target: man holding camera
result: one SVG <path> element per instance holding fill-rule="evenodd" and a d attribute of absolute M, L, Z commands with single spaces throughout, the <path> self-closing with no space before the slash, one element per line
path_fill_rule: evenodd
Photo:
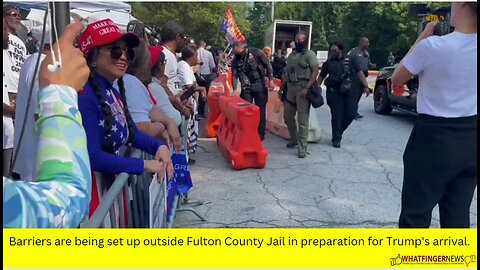
<path fill-rule="evenodd" d="M 470 207 L 477 184 L 477 2 L 453 2 L 451 9 L 451 24 L 456 30 L 448 34 L 450 28 L 447 22 L 430 22 L 425 28 L 407 54 L 396 68 L 392 76 L 392 83 L 398 85 L 407 82 L 416 73 L 419 77 L 419 85 L 417 99 L 417 108 L 418 116 L 403 154 L 404 172 L 401 212 L 399 222 L 399 228 L 429 228 L 433 209 L 438 203 L 440 216 L 440 227 L 445 228 L 470 228 Z"/>
<path fill-rule="evenodd" d="M 269 80 L 268 88 L 273 89 L 274 87 L 273 74 L 273 69 L 267 57 L 263 51 L 257 48 L 250 47 L 248 48 L 242 43 L 237 41 L 233 45 L 233 51 L 235 56 L 232 62 L 232 76 L 233 88 L 236 89 L 237 84 L 237 80 L 239 80 L 241 85 L 241 90 L 240 97 L 251 103 L 253 103 L 260 108 L 260 123 L 258 128 L 258 132 L 262 141 L 263 141 L 265 136 L 266 118 L 265 112 L 268 99 L 268 94 L 264 79 L 265 75 Z M 267 74 L 264 73 L 266 69 Z"/>

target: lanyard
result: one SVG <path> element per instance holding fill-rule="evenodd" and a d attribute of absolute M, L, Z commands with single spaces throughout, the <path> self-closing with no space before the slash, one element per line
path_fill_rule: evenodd
<path fill-rule="evenodd" d="M 157 101 L 156 100 L 152 94 L 148 86 L 146 86 L 147 91 L 151 100 L 153 104 L 153 105 L 157 105 Z"/>

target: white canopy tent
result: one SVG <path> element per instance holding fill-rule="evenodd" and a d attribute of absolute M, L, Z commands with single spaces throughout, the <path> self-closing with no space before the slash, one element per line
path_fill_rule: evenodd
<path fill-rule="evenodd" d="M 119 1 L 71 1 L 69 6 L 73 9 L 83 9 L 91 11 L 112 10 L 121 10 L 131 12 L 131 7 L 129 4 Z M 34 8 L 37 9 L 45 9 L 47 4 L 46 2 L 34 1 L 5 1 L 6 3 L 10 3 L 21 8 L 26 9 Z"/>
<path fill-rule="evenodd" d="M 88 23 L 92 22 L 105 19 L 111 19 L 116 25 L 120 27 L 121 30 L 125 32 L 127 28 L 127 24 L 132 20 L 137 20 L 131 14 L 121 10 L 109 10 L 95 11 L 91 11 L 84 9 L 71 9 L 71 13 L 79 14 L 78 15 L 83 18 L 87 18 Z"/>
<path fill-rule="evenodd" d="M 122 31 L 126 31 L 128 22 L 137 19 L 131 15 L 131 5 L 118 1 L 111 1 L 81 2 L 75 1 L 70 3 L 70 11 L 78 15 L 83 18 L 87 19 L 88 22 L 92 22 L 109 18 L 119 26 Z M 30 11 L 26 19 L 37 22 L 43 22 L 44 15 L 46 7 L 46 2 L 26 1 L 21 2 L 14 2 L 15 5 L 23 9 Z"/>

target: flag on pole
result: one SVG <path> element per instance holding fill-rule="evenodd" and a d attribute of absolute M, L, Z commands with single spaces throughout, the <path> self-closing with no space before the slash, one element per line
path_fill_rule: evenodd
<path fill-rule="evenodd" d="M 228 7 L 221 25 L 221 30 L 226 33 L 226 39 L 228 40 L 229 44 L 233 44 L 236 41 L 245 42 L 245 38 L 238 27 L 237 26 L 233 15 L 232 8 Z"/>

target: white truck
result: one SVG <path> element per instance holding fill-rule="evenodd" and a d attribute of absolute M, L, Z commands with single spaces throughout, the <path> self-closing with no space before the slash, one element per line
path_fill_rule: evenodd
<path fill-rule="evenodd" d="M 281 20 L 274 20 L 272 24 L 268 27 L 266 32 L 264 41 L 265 46 L 269 46 L 272 50 L 272 54 L 277 53 L 280 55 L 287 55 L 287 49 L 291 48 L 290 45 L 294 40 L 296 33 L 303 32 L 307 34 L 308 42 L 307 40 L 309 50 L 311 45 L 312 22 L 310 21 Z"/>

